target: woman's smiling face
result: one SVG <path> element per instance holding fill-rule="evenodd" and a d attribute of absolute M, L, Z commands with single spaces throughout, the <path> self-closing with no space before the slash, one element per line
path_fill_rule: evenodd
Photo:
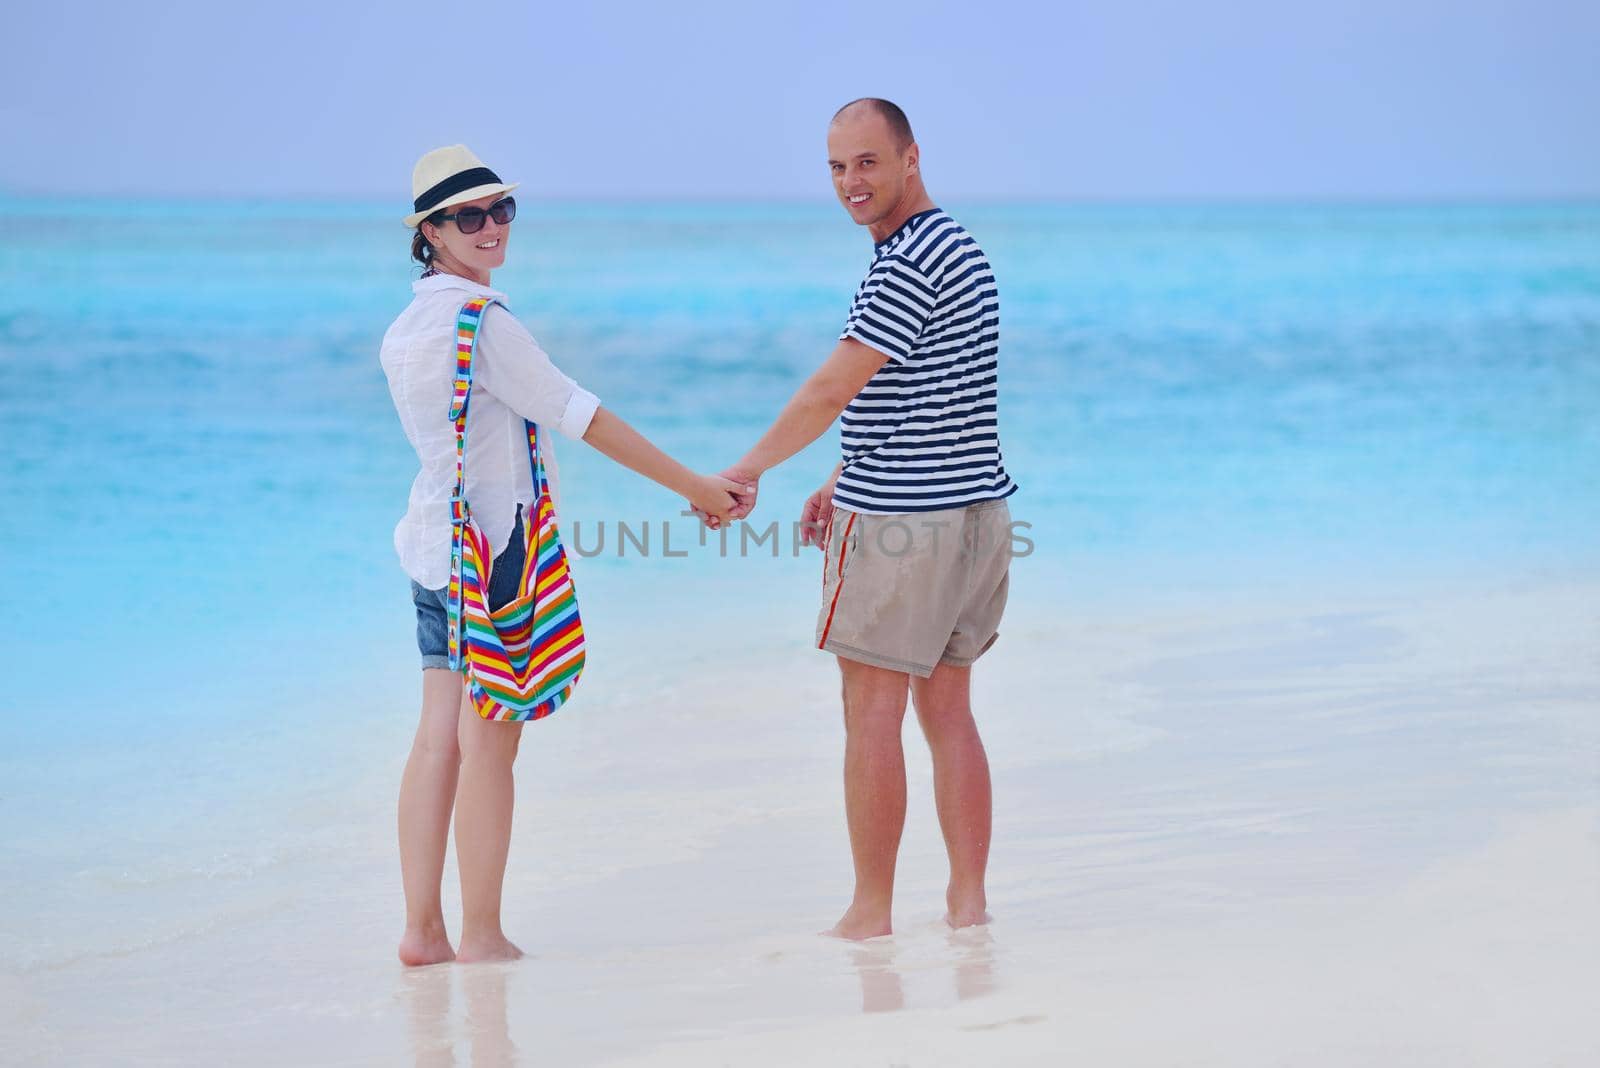
<path fill-rule="evenodd" d="M 490 215 L 485 218 L 483 227 L 472 234 L 462 233 L 454 219 L 438 224 L 422 222 L 424 235 L 435 248 L 440 265 L 479 280 L 486 280 L 489 272 L 503 265 L 512 222 L 500 224 Z M 504 193 L 496 193 L 444 209 L 446 214 L 453 214 L 470 207 L 486 210 L 504 197 Z"/>

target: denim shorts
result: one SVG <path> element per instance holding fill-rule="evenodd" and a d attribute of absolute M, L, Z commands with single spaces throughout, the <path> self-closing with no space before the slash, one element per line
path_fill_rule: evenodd
<path fill-rule="evenodd" d="M 417 617 L 417 640 L 423 669 L 449 669 L 448 636 L 448 587 L 430 591 L 412 580 L 411 589 Z M 516 597 L 525 558 L 525 538 L 520 505 L 508 546 L 493 562 L 488 595 L 491 610 L 497 609 Z"/>

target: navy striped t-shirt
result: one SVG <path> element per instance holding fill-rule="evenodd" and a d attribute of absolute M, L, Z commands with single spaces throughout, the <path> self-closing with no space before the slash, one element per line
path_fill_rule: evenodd
<path fill-rule="evenodd" d="M 1017 487 L 1006 472 L 997 435 L 998 296 L 989 262 L 971 236 L 950 216 L 935 208 L 913 215 L 898 231 L 876 245 L 876 255 L 856 294 L 841 339 L 853 338 L 890 357 L 845 409 L 842 418 L 843 465 L 833 497 L 834 504 L 867 514 L 898 514 L 946 509 L 1009 496 Z"/>

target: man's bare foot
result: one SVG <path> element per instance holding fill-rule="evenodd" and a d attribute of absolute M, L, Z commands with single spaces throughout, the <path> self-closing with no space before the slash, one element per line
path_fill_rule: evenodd
<path fill-rule="evenodd" d="M 398 948 L 398 956 L 402 963 L 410 968 L 447 962 L 457 959 L 443 928 L 413 928 L 407 927 Z"/>
<path fill-rule="evenodd" d="M 502 935 L 497 935 L 469 940 L 464 936 L 456 960 L 461 963 L 508 961 L 521 959 L 524 955 L 522 951 Z"/>
<path fill-rule="evenodd" d="M 852 905 L 834 927 L 821 933 L 827 936 L 854 941 L 892 934 L 889 910 L 869 910 Z"/>
<path fill-rule="evenodd" d="M 947 912 L 944 920 L 950 927 L 956 930 L 991 923 L 991 916 L 985 910 L 986 901 L 983 895 L 979 893 L 976 897 L 965 900 L 959 900 L 953 897 L 947 898 Z"/>

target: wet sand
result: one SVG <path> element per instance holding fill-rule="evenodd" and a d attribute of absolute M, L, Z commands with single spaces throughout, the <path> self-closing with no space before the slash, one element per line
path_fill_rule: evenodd
<path fill-rule="evenodd" d="M 386 707 L 198 746 L 181 771 L 135 751 L 68 769 L 82 791 L 38 805 L 56 768 L 15 769 L 7 811 L 17 815 L 4 936 L 12 955 L 0 979 L 7 1063 L 460 1064 L 1322 1064 L 1583 1065 L 1600 1057 L 1590 995 L 1600 979 L 1600 670 L 1595 588 L 1561 583 L 1398 597 L 1081 607 L 1061 617 L 1022 605 L 976 682 L 997 788 L 990 926 L 952 934 L 940 923 L 944 866 L 924 748 L 907 723 L 911 799 L 893 937 L 855 946 L 815 937 L 840 911 L 851 887 L 838 776 L 841 738 L 834 667 L 816 652 L 755 630 L 732 658 L 696 647 L 634 651 L 615 631 L 600 641 L 604 662 L 633 666 L 588 678 L 571 711 L 529 728 L 518 767 L 519 809 L 507 886 L 506 930 L 531 956 L 518 964 L 402 970 L 392 957 L 401 911 L 392 832 L 394 792 L 412 723 Z M 453 861 L 446 873 L 446 917 L 458 916 Z"/>

